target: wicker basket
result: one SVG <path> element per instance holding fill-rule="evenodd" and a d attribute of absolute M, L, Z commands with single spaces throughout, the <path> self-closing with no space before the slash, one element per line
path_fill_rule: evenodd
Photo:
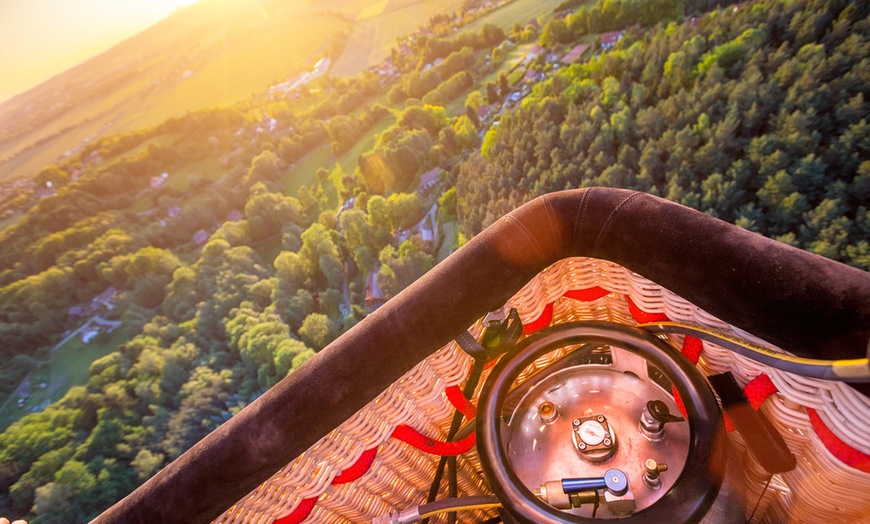
<path fill-rule="evenodd" d="M 397 426 L 405 424 L 434 439 L 445 439 L 454 409 L 446 397 L 445 388 L 463 383 L 472 361 L 453 341 L 423 361 L 356 414 L 217 518 L 218 523 L 249 523 L 296 522 L 341 523 L 366 522 L 379 515 L 424 503 L 439 459 L 390 437 Z M 731 371 L 742 386 L 765 374 L 766 393 L 756 399 L 799 459 L 795 470 L 773 477 L 766 492 L 767 474 L 746 452 L 746 446 L 738 433 L 728 433 L 739 452 L 747 485 L 748 516 L 758 501 L 753 522 L 870 522 L 870 400 L 842 383 L 810 379 L 769 368 L 705 341 L 697 367 L 707 374 Z M 510 300 L 525 324 L 542 325 L 580 320 L 603 320 L 635 325 L 638 314 L 665 315 L 671 320 L 694 323 L 769 347 L 768 343 L 723 322 L 658 285 L 615 264 L 591 258 L 567 258 L 541 272 Z M 458 458 L 459 496 L 489 493 L 474 449 Z M 609 293 L 592 301 L 566 297 L 567 292 L 601 287 Z M 358 469 L 374 455 L 374 461 L 361 477 L 342 484 L 340 473 Z M 482 512 L 461 512 L 459 522 L 478 522 L 490 515 Z M 682 348 L 683 336 L 670 336 L 671 343 Z M 478 335 L 482 329 L 479 321 L 469 331 Z M 537 368 L 546 366 L 552 355 L 536 363 Z"/>

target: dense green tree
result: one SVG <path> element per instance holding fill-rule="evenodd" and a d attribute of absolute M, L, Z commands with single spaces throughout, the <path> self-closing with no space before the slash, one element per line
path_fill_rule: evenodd
<path fill-rule="evenodd" d="M 280 161 L 277 155 L 271 151 L 265 151 L 253 158 L 249 169 L 243 181 L 244 184 L 249 187 L 258 182 L 261 182 L 270 185 L 274 184 L 278 179 L 280 175 Z"/>
<path fill-rule="evenodd" d="M 867 57 L 854 46 L 868 40 L 866 19 L 847 34 L 837 20 L 853 19 L 844 5 L 810 0 L 786 7 L 768 1 L 753 7 L 707 15 L 698 26 L 674 23 L 647 34 L 636 28 L 626 31 L 619 46 L 587 63 L 564 69 L 536 88 L 515 113 L 504 115 L 499 126 L 487 131 L 481 149 L 460 165 L 457 185 L 459 214 L 466 234 L 473 235 L 511 209 L 544 192 L 593 185 L 625 187 L 658 194 L 805 249 L 865 268 L 867 231 L 856 226 L 865 186 L 861 164 L 870 127 L 859 106 L 869 83 L 850 74 Z M 652 17 L 649 3 L 635 13 L 624 10 L 632 1 L 610 0 L 596 3 L 587 15 L 589 29 L 609 30 L 636 17 Z M 656 17 L 676 18 L 666 5 Z"/>
<path fill-rule="evenodd" d="M 392 297 L 426 272 L 435 264 L 433 258 L 425 252 L 423 248 L 413 241 L 409 240 L 402 243 L 397 249 L 389 245 L 382 250 L 379 256 L 381 268 L 377 276 L 379 286 L 386 297 Z"/>
<path fill-rule="evenodd" d="M 312 313 L 307 316 L 299 329 L 299 333 L 306 345 L 312 348 L 316 351 L 322 349 L 334 338 L 334 334 L 329 319 L 326 315 L 319 313 Z"/>

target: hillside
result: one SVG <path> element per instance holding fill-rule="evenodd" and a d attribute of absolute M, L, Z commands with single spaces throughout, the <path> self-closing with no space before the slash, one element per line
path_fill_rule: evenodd
<path fill-rule="evenodd" d="M 0 105 L 0 180 L 32 176 L 44 166 L 68 157 L 88 142 L 105 135 L 140 129 L 198 109 L 228 105 L 265 92 L 269 87 L 310 69 L 324 55 L 338 60 L 344 52 L 345 32 L 355 35 L 351 52 L 353 67 L 344 71 L 353 75 L 384 58 L 395 44 L 395 37 L 407 34 L 436 14 L 456 9 L 458 2 L 441 3 L 428 0 L 391 0 L 375 11 L 359 0 L 329 0 L 321 2 L 298 0 L 205 0 L 176 12 L 158 24 L 115 47 Z M 392 32 L 382 33 L 383 27 L 390 27 Z"/>
<path fill-rule="evenodd" d="M 278 72 L 252 96 L 239 92 L 234 103 L 219 105 L 217 91 L 206 107 L 165 118 L 183 106 L 181 82 L 155 87 L 146 112 L 135 110 L 133 100 L 117 118 L 128 131 L 107 130 L 67 157 L 37 164 L 39 147 L 33 148 L 34 179 L 0 182 L 0 441 L 0 515 L 27 516 L 35 523 L 86 521 L 135 488 L 505 212 L 543 192 L 594 185 L 627 187 L 659 194 L 753 230 L 865 269 L 868 265 L 870 172 L 866 94 L 870 88 L 870 30 L 867 7 L 819 0 L 759 1 L 720 8 L 705 0 L 688 1 L 681 7 L 664 0 L 567 1 L 541 12 L 536 0 L 477 0 L 433 17 L 389 48 L 365 55 L 384 59 L 348 78 L 324 75 L 268 92 L 267 86 L 295 77 L 293 65 L 263 64 Z M 154 38 L 149 72 L 171 70 L 158 59 L 168 48 L 153 31 L 196 42 L 201 52 L 223 44 L 218 61 L 203 66 L 186 81 L 242 58 L 227 51 L 269 46 L 283 38 L 269 20 L 297 23 L 278 7 L 230 2 L 222 6 L 259 29 L 238 38 L 239 47 L 219 43 L 223 33 L 205 22 L 195 30 L 175 17 L 136 38 Z M 329 0 L 301 5 L 299 24 L 321 19 L 337 30 L 393 13 L 431 13 L 433 3 L 409 1 L 368 5 Z M 308 46 L 311 59 L 294 55 L 307 71 L 330 44 L 321 40 Z M 127 45 L 104 54 L 130 74 Z M 83 84 L 68 90 L 102 104 Z M 61 126 L 37 110 L 32 121 Z M 43 100 L 29 92 L 27 104 Z"/>

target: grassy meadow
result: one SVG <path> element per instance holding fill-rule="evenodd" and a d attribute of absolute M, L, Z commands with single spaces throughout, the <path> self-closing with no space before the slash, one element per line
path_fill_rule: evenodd
<path fill-rule="evenodd" d="M 514 0 L 506 5 L 486 15 L 466 26 L 465 30 L 477 30 L 485 24 L 490 23 L 500 26 L 505 29 L 510 29 L 514 23 L 526 24 L 530 21 L 543 15 L 547 18 L 551 17 L 554 9 L 564 1 L 562 0 Z"/>

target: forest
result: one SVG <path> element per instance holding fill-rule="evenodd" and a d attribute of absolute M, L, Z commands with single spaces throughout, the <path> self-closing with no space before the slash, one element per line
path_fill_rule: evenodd
<path fill-rule="evenodd" d="M 473 236 L 506 212 L 543 193 L 592 185 L 629 188 L 656 194 L 792 245 L 865 269 L 870 269 L 870 174 L 867 96 L 870 72 L 867 66 L 867 7 L 847 2 L 755 3 L 730 12 L 705 15 L 698 25 L 672 23 L 653 32 L 631 27 L 613 50 L 585 63 L 563 70 L 536 87 L 518 111 L 507 115 L 485 135 L 483 147 L 461 165 L 456 181 L 460 216 L 466 235 Z"/>
<path fill-rule="evenodd" d="M 445 254 L 520 204 L 547 192 L 590 186 L 622 187 L 656 194 L 792 245 L 865 269 L 870 269 L 870 130 L 865 93 L 870 92 L 870 7 L 845 1 L 767 0 L 718 7 L 705 0 L 661 8 L 658 0 L 603 0 L 591 5 L 565 2 L 538 29 L 517 23 L 511 31 L 487 23 L 475 32 L 416 35 L 405 53 L 394 50 L 395 78 L 368 70 L 353 78 L 322 77 L 293 96 L 259 96 L 235 106 L 193 112 L 140 131 L 100 138 L 69 159 L 35 173 L 34 184 L 54 190 L 40 199 L 12 185 L 0 189 L 0 215 L 19 217 L 0 233 L 0 400 L 52 360 L 55 345 L 77 327 L 71 311 L 88 311 L 105 322 L 119 322 L 123 341 L 88 366 L 86 383 L 72 386 L 62 398 L 22 417 L 0 433 L 0 515 L 28 517 L 31 523 L 84 522 L 116 502 L 371 312 L 372 277 L 386 301 L 432 267 Z M 450 239 L 429 240 L 421 227 L 432 208 L 440 229 L 458 223 L 462 232 Z M 594 45 L 579 63 L 557 67 L 547 56 L 563 54 L 582 41 Z M 514 63 L 506 55 L 538 43 L 545 51 Z M 599 32 L 623 31 L 613 50 L 602 49 Z M 178 176 L 197 163 L 216 167 Z M 94 340 L 107 344 L 109 332 Z"/>

